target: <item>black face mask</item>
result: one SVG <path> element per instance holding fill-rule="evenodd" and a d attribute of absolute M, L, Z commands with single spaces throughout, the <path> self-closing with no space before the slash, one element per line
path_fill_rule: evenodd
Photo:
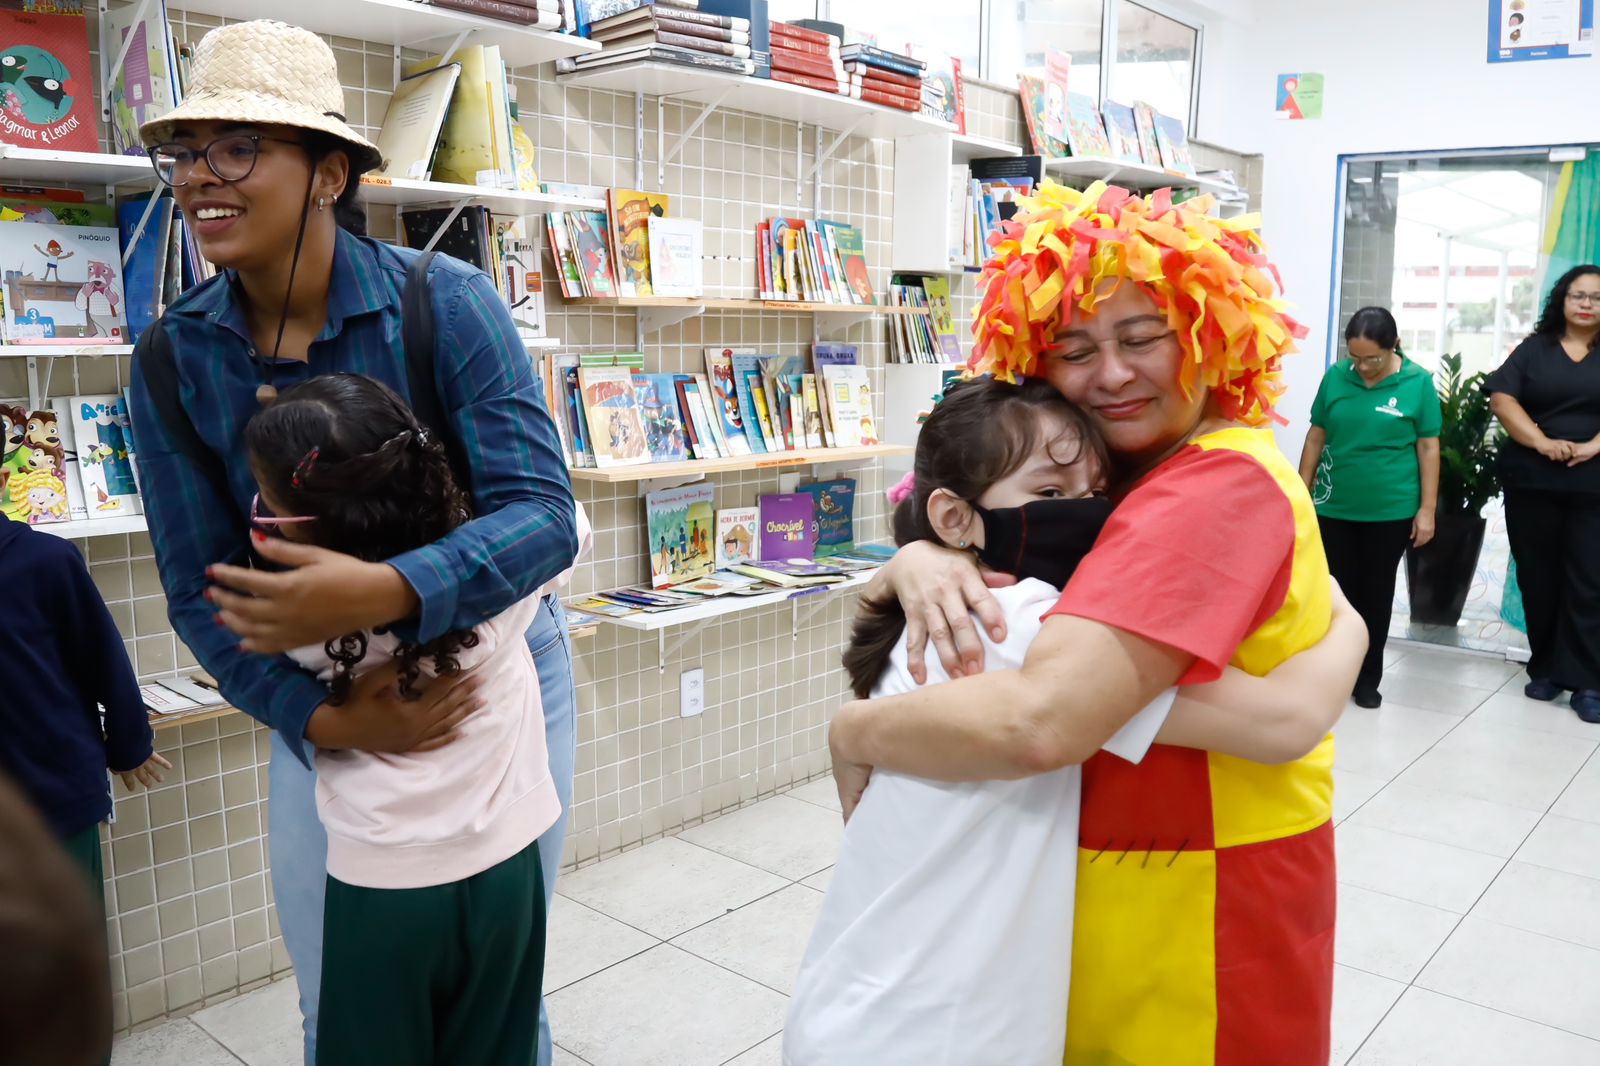
<path fill-rule="evenodd" d="M 982 563 L 995 571 L 1023 578 L 1035 578 L 1058 588 L 1064 587 L 1083 558 L 1088 554 L 1111 515 L 1114 506 L 1108 498 L 1097 496 L 1084 498 L 1038 500 L 1020 507 L 991 510 L 973 505 L 984 526 L 985 546 L 977 554 Z"/>

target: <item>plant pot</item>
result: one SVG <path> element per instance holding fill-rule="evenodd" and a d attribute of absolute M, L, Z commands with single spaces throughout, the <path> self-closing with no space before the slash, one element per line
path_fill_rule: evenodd
<path fill-rule="evenodd" d="M 1481 516 L 1469 514 L 1438 515 L 1435 537 L 1420 549 L 1407 548 L 1406 562 L 1411 622 L 1419 624 L 1455 627 L 1458 623 L 1474 577 L 1488 522 Z"/>

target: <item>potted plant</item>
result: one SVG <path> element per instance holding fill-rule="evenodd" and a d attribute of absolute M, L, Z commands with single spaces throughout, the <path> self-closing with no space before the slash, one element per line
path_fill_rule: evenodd
<path fill-rule="evenodd" d="M 1477 566 L 1487 524 L 1482 508 L 1501 491 L 1496 459 L 1505 433 L 1493 421 L 1488 398 L 1480 388 L 1485 375 L 1481 372 L 1462 377 L 1460 354 L 1442 355 L 1437 380 L 1442 412 L 1440 440 L 1440 468 L 1435 537 L 1420 549 L 1409 548 L 1406 557 L 1412 623 L 1454 627 L 1459 621 Z"/>

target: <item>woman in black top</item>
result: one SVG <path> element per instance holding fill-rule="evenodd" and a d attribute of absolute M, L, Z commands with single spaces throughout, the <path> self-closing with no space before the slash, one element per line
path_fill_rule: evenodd
<path fill-rule="evenodd" d="M 1502 449 L 1500 465 L 1505 497 L 1507 529 L 1525 609 L 1531 653 L 1527 697 L 1548 702 L 1570 688 L 1574 710 L 1585 722 L 1600 723 L 1600 461 L 1600 318 L 1600 266 L 1583 264 L 1565 273 L 1553 287 L 1536 329 L 1484 383 L 1493 410 L 1510 436 Z"/>

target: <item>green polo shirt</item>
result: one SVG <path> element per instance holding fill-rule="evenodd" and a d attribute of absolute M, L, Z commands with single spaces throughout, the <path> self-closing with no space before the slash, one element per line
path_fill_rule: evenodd
<path fill-rule="evenodd" d="M 1348 361 L 1340 361 L 1326 372 L 1311 410 L 1311 424 L 1324 430 L 1326 438 L 1311 495 L 1318 515 L 1354 521 L 1388 521 L 1413 518 L 1420 506 L 1420 478 L 1416 447 L 1418 440 L 1440 436 L 1441 410 L 1432 375 L 1402 356 L 1400 370 L 1369 388 Z"/>

